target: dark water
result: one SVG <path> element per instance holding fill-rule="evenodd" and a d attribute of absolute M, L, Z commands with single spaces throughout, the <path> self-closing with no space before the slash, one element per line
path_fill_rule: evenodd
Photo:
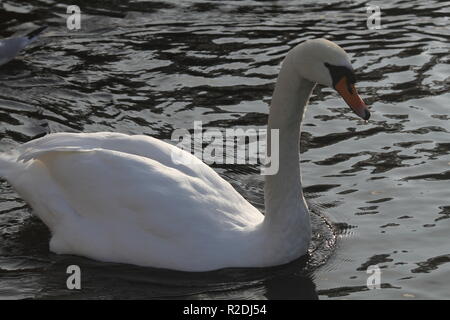
<path fill-rule="evenodd" d="M 366 1 L 331 2 L 325 1 L 131 1 L 78 1 L 82 11 L 82 30 L 73 32 L 66 29 L 66 1 L 14 1 L 1 2 L 0 37 L 23 33 L 38 25 L 49 24 L 48 32 L 19 58 L 0 68 L 0 149 L 5 150 L 48 132 L 66 131 L 81 132 L 109 131 L 150 135 L 169 141 L 173 129 L 192 128 L 194 120 L 202 120 L 204 128 L 265 127 L 273 86 L 282 59 L 291 46 L 307 39 L 325 37 L 343 46 L 350 55 L 357 74 L 360 93 L 371 106 L 372 118 L 368 123 L 360 122 L 331 89 L 316 88 L 306 115 L 302 136 L 302 172 L 306 195 L 313 210 L 314 239 L 310 255 L 288 265 L 267 269 L 224 270 L 205 274 L 191 274 L 116 264 L 101 263 L 78 257 L 54 255 L 48 251 L 49 232 L 5 181 L 0 180 L 0 298 L 182 298 L 253 299 L 302 298 L 413 299 L 450 298 L 450 211 L 449 182 L 450 176 L 449 73 L 450 3 L 435 1 L 403 1 L 369 2 L 381 6 L 381 30 L 367 30 Z M 262 210 L 264 182 L 253 166 L 216 166 L 217 171 L 254 204 Z M 77 263 L 82 269 L 82 290 L 75 292 L 66 289 L 66 266 Z M 381 268 L 381 289 L 368 291 L 366 268 L 376 264 Z"/>

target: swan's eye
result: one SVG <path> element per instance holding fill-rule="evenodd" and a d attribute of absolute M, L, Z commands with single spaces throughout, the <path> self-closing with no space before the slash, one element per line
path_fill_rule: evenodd
<path fill-rule="evenodd" d="M 356 80 L 355 74 L 354 74 L 353 70 L 352 70 L 345 66 L 336 66 L 325 62 L 324 64 L 328 69 L 330 73 L 333 83 L 334 88 L 338 82 L 343 78 L 346 77 L 348 85 L 348 89 L 349 93 L 354 93 L 352 92 L 352 88 L 351 86 L 355 84 Z"/>

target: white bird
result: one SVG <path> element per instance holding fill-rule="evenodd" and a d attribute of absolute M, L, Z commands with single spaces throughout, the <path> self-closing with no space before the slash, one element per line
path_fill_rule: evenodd
<path fill-rule="evenodd" d="M 310 215 L 302 191 L 299 162 L 299 142 L 301 123 L 309 97 L 316 83 L 335 88 L 358 115 L 367 120 L 371 115 L 354 87 L 355 77 L 347 55 L 341 47 L 325 39 L 317 39 L 303 42 L 290 50 L 282 64 L 273 95 L 267 129 L 279 129 L 279 171 L 265 178 L 265 216 L 246 200 L 210 167 L 192 155 L 172 145 L 148 136 L 113 133 L 55 133 L 24 144 L 16 149 L 14 155 L 1 154 L 0 159 L 0 172 L 49 228 L 51 232 L 50 250 L 56 253 L 79 255 L 102 261 L 125 263 L 185 271 L 206 271 L 229 267 L 266 267 L 287 263 L 307 253 L 311 237 Z M 190 160 L 189 164 L 173 163 L 172 156 L 175 152 Z"/>
<path fill-rule="evenodd" d="M 13 59 L 18 55 L 20 51 L 37 39 L 38 35 L 47 28 L 47 26 L 43 26 L 28 33 L 26 36 L 16 37 L 0 40 L 0 66 L 7 63 Z"/>

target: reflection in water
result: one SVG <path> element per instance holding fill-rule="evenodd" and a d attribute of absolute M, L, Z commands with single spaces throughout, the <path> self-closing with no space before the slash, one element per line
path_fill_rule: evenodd
<path fill-rule="evenodd" d="M 349 53 L 356 72 L 361 95 L 371 107 L 372 119 L 366 123 L 357 119 L 331 89 L 317 88 L 311 99 L 301 138 L 301 162 L 305 194 L 313 210 L 314 237 L 310 254 L 306 260 L 268 270 L 228 270 L 195 276 L 125 265 L 105 264 L 78 257 L 54 255 L 48 251 L 48 231 L 4 180 L 0 182 L 0 298 L 7 298 L 208 298 L 369 298 L 449 298 L 449 292 L 445 285 L 450 271 L 448 261 L 448 231 L 450 227 L 448 192 L 450 154 L 448 117 L 449 85 L 449 3 L 437 1 L 399 1 L 380 3 L 382 30 L 368 30 L 366 26 L 366 2 L 282 1 L 185 1 L 133 2 L 78 1 L 83 13 L 82 30 L 72 33 L 65 29 L 64 15 L 66 2 L 33 0 L 26 2 L 13 0 L 3 3 L 0 22 L 0 37 L 23 33 L 37 25 L 49 25 L 48 32 L 19 58 L 0 68 L 0 150 L 5 150 L 50 132 L 110 131 L 150 135 L 168 141 L 174 128 L 192 128 L 194 120 L 202 120 L 204 129 L 245 127 L 264 128 L 273 87 L 280 63 L 289 48 L 306 39 L 326 37 L 340 44 Z M 258 208 L 263 209 L 263 180 L 254 166 L 221 166 L 213 167 Z M 82 292 L 70 292 L 65 288 L 66 268 L 70 264 L 79 264 L 84 271 Z M 367 290 L 365 268 L 377 263 L 382 271 L 382 290 Z"/>
<path fill-rule="evenodd" d="M 315 285 L 309 276 L 303 276 L 296 274 L 290 274 L 283 276 L 279 277 L 270 279 L 265 281 L 265 289 L 266 291 L 265 296 L 267 299 L 288 300 L 298 299 L 307 300 L 317 300 L 318 298 Z"/>

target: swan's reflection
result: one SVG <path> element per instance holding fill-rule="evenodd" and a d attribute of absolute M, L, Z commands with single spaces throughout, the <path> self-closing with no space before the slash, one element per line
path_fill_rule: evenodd
<path fill-rule="evenodd" d="M 309 275 L 297 274 L 293 274 L 289 275 L 284 275 L 279 277 L 275 277 L 267 280 L 264 282 L 266 292 L 265 297 L 270 300 L 318 300 L 318 295 L 316 291 L 316 287 L 312 279 Z"/>
<path fill-rule="evenodd" d="M 221 299 L 284 299 L 318 299 L 314 283 L 308 273 L 303 269 L 305 262 L 297 260 L 287 265 L 273 268 L 237 269 L 226 269 L 209 272 L 191 273 L 140 267 L 121 264 L 103 263 L 83 258 L 72 256 L 59 256 L 51 254 L 51 261 L 50 266 L 41 272 L 39 277 L 40 293 L 36 298 L 51 299 L 88 299 L 92 298 L 113 299 Z M 71 291 L 66 288 L 66 267 L 73 264 L 79 265 L 82 273 L 82 289 Z"/>

